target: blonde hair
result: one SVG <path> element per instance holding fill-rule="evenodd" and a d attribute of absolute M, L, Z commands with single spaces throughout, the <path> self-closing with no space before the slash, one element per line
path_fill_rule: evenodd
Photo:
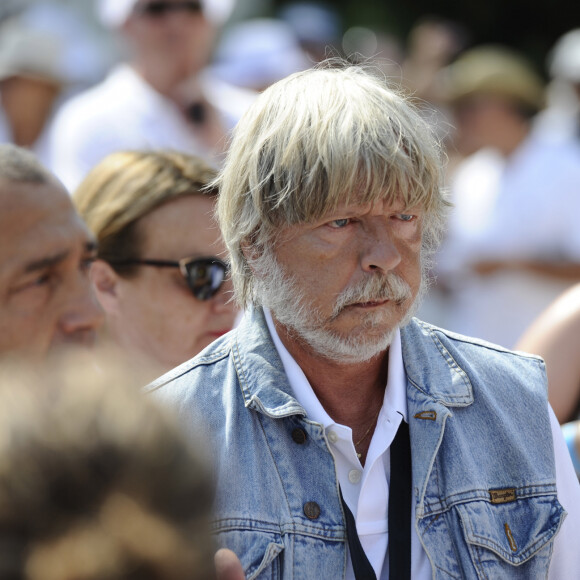
<path fill-rule="evenodd" d="M 27 580 L 99 580 L 103 578 L 162 580 L 206 580 L 214 577 L 213 556 L 215 549 L 209 523 L 213 492 L 213 483 L 208 466 L 178 428 L 175 417 L 139 391 L 118 365 L 111 365 L 109 372 L 93 371 L 85 364 L 72 364 L 67 359 L 66 364 L 43 370 L 41 375 L 6 363 L 0 375 L 0 577 Z"/>
<path fill-rule="evenodd" d="M 157 150 L 153 151 L 125 151 L 113 153 L 106 157 L 90 171 L 73 194 L 73 201 L 83 219 L 98 241 L 100 258 L 106 261 L 118 261 L 139 257 L 140 242 L 136 226 L 140 219 L 168 201 L 184 196 L 197 195 L 217 196 L 217 189 L 209 184 L 216 177 L 216 171 L 200 158 L 172 150 Z M 124 267 L 123 272 L 128 275 L 132 269 Z"/>
<path fill-rule="evenodd" d="M 343 203 L 367 203 L 379 199 L 402 202 L 407 208 L 420 204 L 427 213 L 424 231 L 424 252 L 435 250 L 440 237 L 448 204 L 442 192 L 442 163 L 439 144 L 434 134 L 409 100 L 387 86 L 384 81 L 361 66 L 329 67 L 325 65 L 292 75 L 265 90 L 236 126 L 225 164 L 216 182 L 220 190 L 217 213 L 222 233 L 230 254 L 235 296 L 242 306 L 258 302 L 255 292 L 253 274 L 242 251 L 243 246 L 259 256 L 273 241 L 277 232 L 283 226 L 314 221 Z"/>

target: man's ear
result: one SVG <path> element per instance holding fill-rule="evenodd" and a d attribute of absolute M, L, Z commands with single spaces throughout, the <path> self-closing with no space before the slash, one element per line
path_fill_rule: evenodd
<path fill-rule="evenodd" d="M 257 247 L 253 245 L 248 241 L 241 242 L 240 248 L 248 266 L 252 271 L 255 275 L 256 271 L 253 262 L 260 257 L 260 253 Z"/>
<path fill-rule="evenodd" d="M 90 278 L 95 290 L 98 299 L 105 312 L 110 313 L 118 309 L 118 286 L 119 276 L 111 266 L 105 260 L 97 259 L 92 264 L 90 270 Z"/>

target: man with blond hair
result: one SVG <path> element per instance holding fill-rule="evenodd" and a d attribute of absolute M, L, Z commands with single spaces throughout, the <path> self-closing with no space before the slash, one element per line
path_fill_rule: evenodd
<path fill-rule="evenodd" d="M 544 365 L 540 359 L 445 331 L 411 317 L 425 287 L 426 271 L 441 234 L 448 204 L 442 192 L 440 150 L 431 130 L 409 102 L 361 67 L 321 67 L 285 78 L 265 91 L 238 124 L 219 179 L 218 217 L 229 252 L 236 298 L 247 311 L 240 325 L 196 357 L 148 386 L 154 397 L 177 409 L 188 429 L 203 436 L 215 457 L 217 485 L 214 528 L 220 543 L 238 554 L 248 578 L 323 579 L 563 578 L 580 571 L 578 548 L 580 490 L 556 422 L 547 402 Z"/>

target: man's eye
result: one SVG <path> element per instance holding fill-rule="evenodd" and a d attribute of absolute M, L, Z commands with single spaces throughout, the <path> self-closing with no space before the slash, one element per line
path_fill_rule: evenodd
<path fill-rule="evenodd" d="M 53 276 L 50 272 L 46 272 L 35 277 L 32 277 L 27 280 L 20 283 L 13 288 L 12 293 L 17 294 L 27 293 L 33 291 L 35 291 L 40 288 L 44 288 L 50 286 L 53 280 Z"/>
<path fill-rule="evenodd" d="M 346 227 L 352 221 L 348 218 L 343 218 L 331 221 L 328 225 L 332 228 L 339 229 Z"/>
<path fill-rule="evenodd" d="M 33 280 L 30 284 L 31 287 L 38 286 L 42 286 L 47 284 L 51 281 L 52 277 L 50 273 L 44 273 Z"/>
<path fill-rule="evenodd" d="M 413 221 L 416 217 L 415 215 L 409 214 L 397 214 L 396 218 L 397 217 L 400 220 L 405 222 L 409 222 Z"/>
<path fill-rule="evenodd" d="M 96 257 L 93 256 L 82 259 L 80 263 L 80 268 L 81 272 L 87 273 L 92 265 L 96 259 Z"/>

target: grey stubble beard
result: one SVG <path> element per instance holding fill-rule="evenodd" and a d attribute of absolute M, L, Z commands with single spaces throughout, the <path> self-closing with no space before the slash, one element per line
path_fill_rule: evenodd
<path fill-rule="evenodd" d="M 416 297 L 410 304 L 401 320 L 388 331 L 377 336 L 372 330 L 384 324 L 388 312 L 382 311 L 374 311 L 363 314 L 360 326 L 351 335 L 345 336 L 326 328 L 327 324 L 337 319 L 346 308 L 353 304 L 388 300 L 400 305 L 412 299 L 412 291 L 408 283 L 393 272 L 376 272 L 368 274 L 360 283 L 346 288 L 337 297 L 330 317 L 325 320 L 320 311 L 307 301 L 304 291 L 300 289 L 296 278 L 284 271 L 271 251 L 267 251 L 252 265 L 256 273 L 255 290 L 257 301 L 269 309 L 276 320 L 294 337 L 321 356 L 332 361 L 345 364 L 365 362 L 386 351 L 399 328 L 407 323 L 416 311 L 426 290 L 426 273 L 423 267 L 420 287 Z"/>

